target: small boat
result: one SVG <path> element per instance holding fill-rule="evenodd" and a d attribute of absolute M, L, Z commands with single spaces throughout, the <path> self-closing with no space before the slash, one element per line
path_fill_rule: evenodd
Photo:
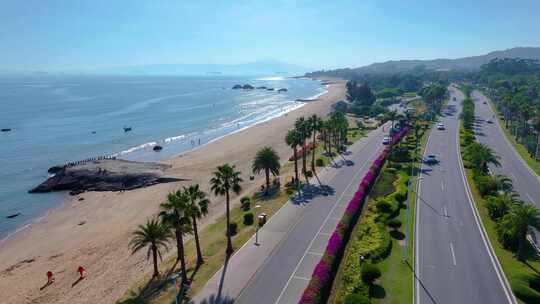
<path fill-rule="evenodd" d="M 1 132 L 9 132 L 13 129 L 9 128 L 3 128 L 2 127 Z"/>
<path fill-rule="evenodd" d="M 17 213 L 6 216 L 7 219 L 11 219 L 16 217 L 20 215 L 22 213 L 18 212 L 20 213 Z"/>
<path fill-rule="evenodd" d="M 126 133 L 132 130 L 132 127 L 123 127 L 124 132 L 126 132 Z"/>
<path fill-rule="evenodd" d="M 164 148 L 161 146 L 157 145 L 153 147 L 153 151 L 158 152 L 162 150 Z"/>

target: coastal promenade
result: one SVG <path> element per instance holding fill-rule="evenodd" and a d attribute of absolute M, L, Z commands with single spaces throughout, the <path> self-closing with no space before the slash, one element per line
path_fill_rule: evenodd
<path fill-rule="evenodd" d="M 351 146 L 348 152 L 336 158 L 333 165 L 320 170 L 317 178 L 311 180 L 312 184 L 305 187 L 301 193 L 287 202 L 259 232 L 258 246 L 253 236 L 242 248 L 238 249 L 225 265 L 210 280 L 207 284 L 193 299 L 193 303 L 213 303 L 218 300 L 222 303 L 284 303 L 296 303 L 300 298 L 304 289 L 307 285 L 316 264 L 320 259 L 330 236 L 342 215 L 349 200 L 356 190 L 361 178 L 367 171 L 371 163 L 383 148 L 382 139 L 388 128 L 388 124 L 369 133 L 368 136 Z"/>

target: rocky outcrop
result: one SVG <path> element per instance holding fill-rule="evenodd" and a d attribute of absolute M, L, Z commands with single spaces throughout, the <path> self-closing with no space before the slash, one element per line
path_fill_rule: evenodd
<path fill-rule="evenodd" d="M 28 193 L 36 193 L 56 191 L 70 191 L 71 194 L 77 194 L 87 191 L 114 191 L 129 190 L 167 182 L 180 181 L 181 179 L 168 177 L 164 176 L 165 170 L 171 166 L 157 163 L 136 162 L 114 159 L 101 160 L 91 161 L 73 166 L 56 166 L 52 168 L 55 175 L 51 177 L 33 189 Z"/>
<path fill-rule="evenodd" d="M 251 90 L 255 88 L 253 86 L 248 84 L 244 84 L 242 88 L 246 90 Z"/>
<path fill-rule="evenodd" d="M 281 88 L 277 91 L 280 92 L 286 92 L 289 91 L 285 88 Z"/>
<path fill-rule="evenodd" d="M 233 86 L 232 89 L 242 89 L 242 85 L 238 84 L 237 84 Z"/>

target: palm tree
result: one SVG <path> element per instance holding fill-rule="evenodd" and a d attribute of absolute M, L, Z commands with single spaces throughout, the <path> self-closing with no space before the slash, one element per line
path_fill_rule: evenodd
<path fill-rule="evenodd" d="M 530 227 L 537 229 L 540 229 L 540 209 L 533 205 L 528 203 L 519 203 L 513 205 L 509 212 L 502 220 L 502 227 L 518 239 L 518 251 L 517 255 L 519 260 L 525 261 L 526 237 Z"/>
<path fill-rule="evenodd" d="M 206 197 L 206 193 L 200 190 L 198 183 L 190 186 L 188 188 L 184 187 L 183 190 L 187 198 L 187 213 L 191 218 L 196 248 L 197 258 L 197 264 L 198 266 L 204 263 L 199 240 L 197 224 L 197 219 L 200 219 L 208 213 L 208 209 L 209 201 Z"/>
<path fill-rule="evenodd" d="M 151 254 L 152 254 L 154 270 L 153 274 L 153 278 L 159 276 L 158 263 L 158 255 L 161 261 L 162 259 L 161 249 L 168 250 L 168 243 L 172 235 L 169 228 L 156 219 L 151 219 L 144 225 L 139 225 L 138 229 L 133 232 L 133 237 L 129 244 L 133 254 L 147 246 L 148 248 L 147 259 L 149 259 Z"/>
<path fill-rule="evenodd" d="M 498 191 L 500 191 L 505 195 L 511 195 L 513 192 L 513 183 L 511 179 L 503 175 L 498 174 L 492 177 Z"/>
<path fill-rule="evenodd" d="M 187 275 L 183 239 L 184 235 L 192 232 L 190 219 L 187 213 L 188 209 L 188 197 L 180 191 L 168 194 L 166 202 L 160 204 L 161 211 L 159 215 L 163 223 L 167 225 L 170 229 L 174 230 L 176 240 L 177 252 L 177 261 L 180 261 L 183 282 L 187 282 Z"/>
<path fill-rule="evenodd" d="M 215 195 L 225 195 L 226 199 L 226 212 L 227 226 L 226 230 L 227 240 L 227 247 L 226 251 L 227 255 L 232 254 L 233 250 L 230 231 L 230 190 L 237 194 L 241 191 L 240 183 L 243 181 L 240 176 L 240 172 L 235 171 L 235 165 L 232 166 L 227 163 L 217 167 L 217 170 L 213 174 L 215 175 L 210 179 L 211 188 Z"/>
<path fill-rule="evenodd" d="M 312 133 L 313 133 L 313 140 L 312 145 L 313 143 L 312 155 L 311 168 L 314 175 L 315 173 L 315 162 L 316 134 L 321 130 L 322 120 L 321 118 L 320 118 L 315 114 L 311 116 L 309 120 Z"/>
<path fill-rule="evenodd" d="M 298 132 L 300 135 L 301 142 L 302 148 L 302 172 L 305 177 L 306 174 L 306 151 L 307 153 L 306 141 L 310 134 L 309 133 L 309 126 L 307 122 L 304 117 L 299 117 L 295 122 L 295 127 Z"/>
<path fill-rule="evenodd" d="M 270 187 L 270 173 L 275 176 L 279 175 L 280 167 L 280 159 L 276 152 L 270 147 L 264 147 L 258 151 L 253 161 L 252 166 L 253 173 L 257 174 L 263 170 L 265 171 L 266 183 L 265 195 L 267 195 Z"/>
<path fill-rule="evenodd" d="M 481 143 L 474 142 L 469 145 L 466 151 L 467 156 L 468 156 L 471 163 L 475 168 L 483 172 L 487 172 L 488 166 L 490 163 L 496 166 L 500 166 L 499 158 L 494 152 L 491 148 Z"/>
<path fill-rule="evenodd" d="M 298 185 L 299 179 L 298 171 L 297 154 L 297 148 L 301 143 L 300 135 L 296 129 L 291 129 L 293 130 L 289 130 L 285 138 L 285 142 L 293 149 L 294 156 L 293 154 L 294 161 L 295 175 L 295 184 Z"/>

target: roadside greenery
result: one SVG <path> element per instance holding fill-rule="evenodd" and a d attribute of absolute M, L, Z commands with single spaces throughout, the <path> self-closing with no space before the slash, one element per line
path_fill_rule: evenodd
<path fill-rule="evenodd" d="M 469 183 L 481 217 L 496 254 L 509 281 L 512 289 L 517 298 L 524 303 L 538 303 L 540 299 L 540 276 L 538 272 L 540 261 L 533 248 L 526 238 L 527 234 L 531 232 L 531 228 L 540 229 L 540 210 L 533 205 L 519 200 L 513 189 L 511 180 L 504 176 L 498 175 L 492 176 L 488 168 L 489 165 L 499 166 L 498 156 L 488 147 L 476 141 L 474 130 L 474 120 L 472 124 L 465 123 L 470 111 L 474 112 L 474 104 L 470 99 L 470 90 L 464 102 L 463 123 L 460 132 L 460 138 L 461 152 Z"/>

